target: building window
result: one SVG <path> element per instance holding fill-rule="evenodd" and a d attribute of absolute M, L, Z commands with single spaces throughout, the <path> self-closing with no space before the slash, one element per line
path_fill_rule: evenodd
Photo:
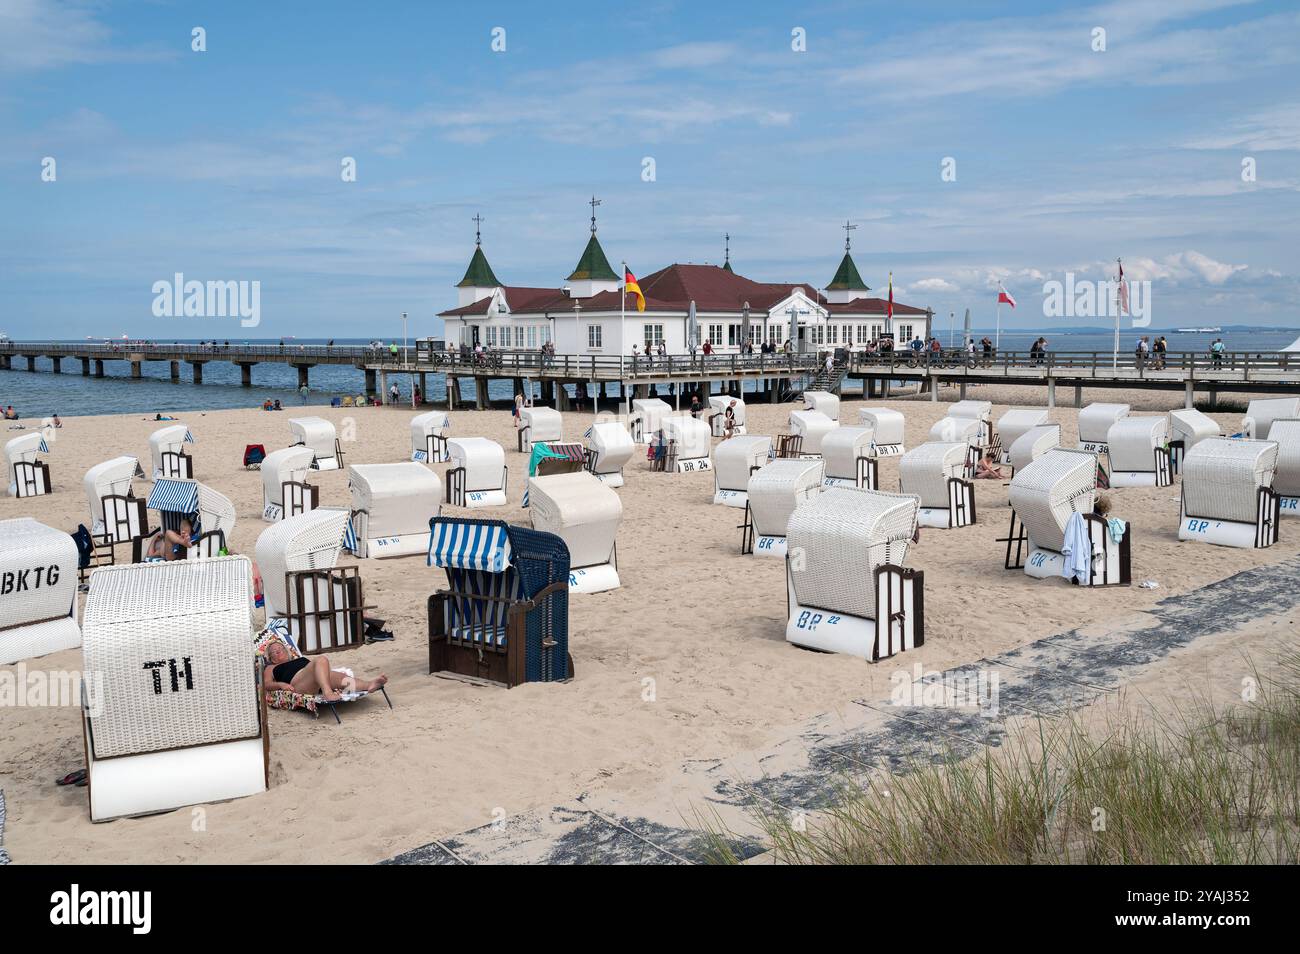
<path fill-rule="evenodd" d="M 597 324 L 588 325 L 588 349 L 598 349 L 602 348 L 602 326 Z"/>
<path fill-rule="evenodd" d="M 914 337 L 912 324 L 904 324 L 897 326 L 897 340 L 904 342 L 910 342 Z"/>
<path fill-rule="evenodd" d="M 708 340 L 710 344 L 716 347 L 722 345 L 723 339 L 723 324 L 708 324 Z"/>
<path fill-rule="evenodd" d="M 839 343 L 839 325 L 831 325 L 827 326 L 828 334 L 827 344 L 835 345 Z"/>
<path fill-rule="evenodd" d="M 664 339 L 664 326 L 661 324 L 647 324 L 643 326 L 644 340 L 653 348 L 657 349 L 658 345 L 662 343 Z"/>
<path fill-rule="evenodd" d="M 751 344 L 761 345 L 763 337 L 763 327 L 753 322 L 750 326 L 750 340 Z"/>
<path fill-rule="evenodd" d="M 486 335 L 488 347 L 495 347 L 497 343 L 497 329 L 493 326 L 488 326 Z"/>
<path fill-rule="evenodd" d="M 540 336 L 541 344 L 548 344 L 551 340 L 551 328 L 549 324 L 540 326 Z"/>
<path fill-rule="evenodd" d="M 531 349 L 537 347 L 537 326 L 530 325 L 528 328 L 528 333 L 527 346 Z"/>
<path fill-rule="evenodd" d="M 734 347 L 739 345 L 743 340 L 743 325 L 731 324 L 728 327 L 728 345 Z"/>

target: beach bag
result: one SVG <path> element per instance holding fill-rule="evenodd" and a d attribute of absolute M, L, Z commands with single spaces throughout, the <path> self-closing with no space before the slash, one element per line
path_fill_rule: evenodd
<path fill-rule="evenodd" d="M 264 446 L 260 444 L 246 445 L 243 458 L 243 465 L 248 469 L 259 468 L 266 456 L 266 452 Z"/>

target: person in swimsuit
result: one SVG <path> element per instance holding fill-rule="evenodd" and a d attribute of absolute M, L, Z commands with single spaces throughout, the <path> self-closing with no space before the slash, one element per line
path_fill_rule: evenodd
<path fill-rule="evenodd" d="M 273 639 L 265 650 L 268 666 L 263 676 L 263 688 L 268 691 L 279 690 L 291 691 L 306 695 L 320 694 L 328 702 L 338 702 L 342 691 L 376 691 L 387 683 L 387 676 L 382 674 L 372 680 L 357 679 L 331 669 L 328 657 L 323 655 L 293 658 L 281 640 Z"/>
<path fill-rule="evenodd" d="M 150 543 L 148 556 L 152 558 L 160 558 L 166 561 L 183 560 L 187 558 L 188 547 L 193 543 L 193 527 L 190 519 L 186 518 L 181 521 L 178 529 L 165 531 L 155 536 Z"/>

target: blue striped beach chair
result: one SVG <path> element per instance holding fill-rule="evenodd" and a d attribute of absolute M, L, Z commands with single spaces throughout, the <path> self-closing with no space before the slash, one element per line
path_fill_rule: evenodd
<path fill-rule="evenodd" d="M 428 601 L 430 672 L 473 677 L 511 687 L 522 683 L 560 681 L 574 677 L 574 665 L 568 649 L 568 601 L 570 558 L 566 543 L 554 534 L 508 525 L 501 521 L 436 516 L 430 522 L 428 564 L 446 570 L 448 587 L 433 594 Z"/>

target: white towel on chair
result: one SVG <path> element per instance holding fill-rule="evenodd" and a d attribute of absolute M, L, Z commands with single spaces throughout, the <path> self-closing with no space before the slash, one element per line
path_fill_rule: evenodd
<path fill-rule="evenodd" d="M 1092 552 L 1091 543 L 1086 521 L 1082 514 L 1077 512 L 1072 515 L 1065 528 L 1062 552 L 1064 558 L 1061 571 L 1063 577 L 1085 583 L 1090 580 Z"/>

